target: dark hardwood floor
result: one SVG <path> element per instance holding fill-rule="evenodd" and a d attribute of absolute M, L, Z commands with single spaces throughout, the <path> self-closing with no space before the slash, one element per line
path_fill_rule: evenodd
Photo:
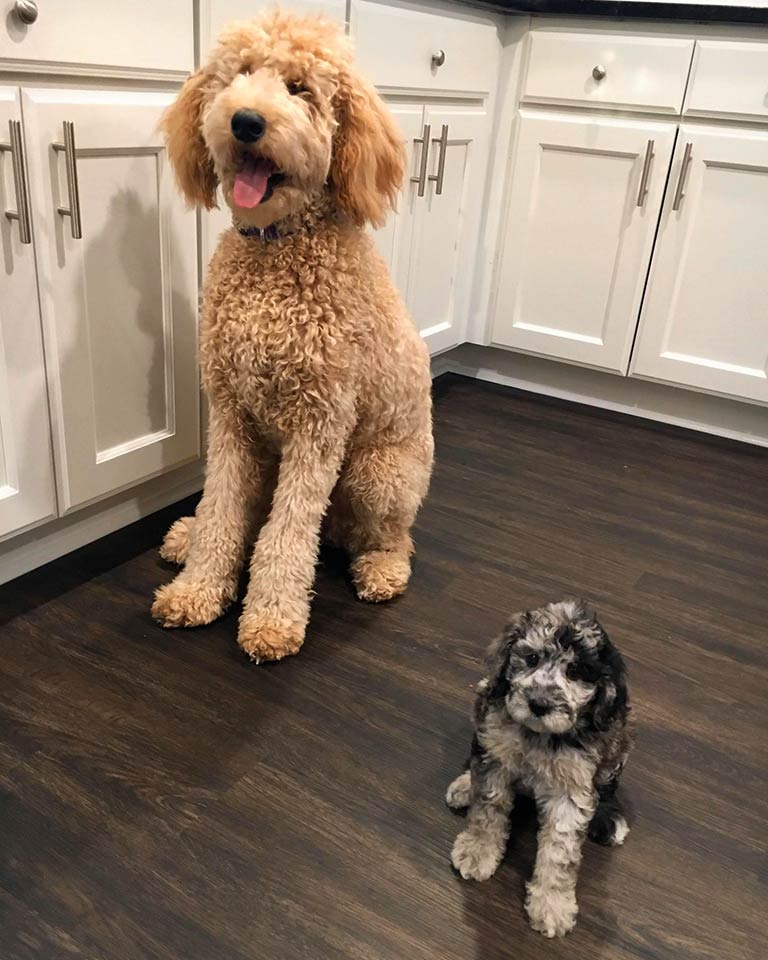
<path fill-rule="evenodd" d="M 382 608 L 357 603 L 336 555 L 321 564 L 308 641 L 299 656 L 275 665 L 252 667 L 235 648 L 236 610 L 210 628 L 165 632 L 148 615 L 152 590 L 172 575 L 155 551 L 167 522 L 193 505 L 181 504 L 3 587 L 0 664 L 0 957 L 5 960 L 497 960 L 537 958 L 762 960 L 766 955 L 768 600 L 768 455 L 765 451 L 447 376 L 437 383 L 435 419 L 438 457 L 431 494 L 417 524 L 417 567 L 407 596 Z M 523 885 L 533 863 L 535 820 L 529 805 L 518 809 L 508 856 L 495 878 L 484 884 L 462 882 L 449 868 L 449 847 L 462 822 L 443 805 L 443 791 L 468 752 L 472 690 L 485 644 L 509 611 L 574 594 L 590 598 L 629 662 L 639 740 L 623 781 L 633 829 L 625 847 L 610 851 L 588 844 L 579 882 L 580 917 L 576 931 L 563 941 L 549 942 L 530 930 L 522 909 Z"/>

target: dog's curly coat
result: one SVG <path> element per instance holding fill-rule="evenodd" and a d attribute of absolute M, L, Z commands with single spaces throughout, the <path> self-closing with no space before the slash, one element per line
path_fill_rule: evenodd
<path fill-rule="evenodd" d="M 465 879 L 486 880 L 494 873 L 503 856 L 509 832 L 509 819 L 516 791 L 533 794 L 539 811 L 538 849 L 534 875 L 527 887 L 526 910 L 534 928 L 549 937 L 566 934 L 575 924 L 577 912 L 575 889 L 584 836 L 606 845 L 623 843 L 629 829 L 614 793 L 631 744 L 627 723 L 629 704 L 623 660 L 592 613 L 582 602 L 565 601 L 513 616 L 489 652 L 488 676 L 480 682 L 475 706 L 475 730 L 468 770 L 450 784 L 445 801 L 454 809 L 468 807 L 467 826 L 455 840 L 451 862 Z"/>
<path fill-rule="evenodd" d="M 166 536 L 161 555 L 186 566 L 173 582 L 158 589 L 152 614 L 166 626 L 192 626 L 214 621 L 234 598 L 247 551 L 262 522 L 251 560 L 249 585 L 239 626 L 239 643 L 253 660 L 278 659 L 298 651 L 304 639 L 321 524 L 326 513 L 326 534 L 350 551 L 352 575 L 359 597 L 376 602 L 401 594 L 409 580 L 412 545 L 409 531 L 428 486 L 433 454 L 429 357 L 364 227 L 382 225 L 404 177 L 404 150 L 393 120 L 372 86 L 356 72 L 346 40 L 336 26 L 319 18 L 301 18 L 277 12 L 233 26 L 223 33 L 206 66 L 190 77 L 162 121 L 171 162 L 187 200 L 206 208 L 214 206 L 218 185 L 233 213 L 234 226 L 222 234 L 208 271 L 201 320 L 201 370 L 211 409 L 206 486 L 195 517 L 178 520 Z M 245 110 L 258 114 L 264 126 L 253 143 L 235 137 L 233 114 Z M 255 228 L 270 228 L 268 241 Z"/>

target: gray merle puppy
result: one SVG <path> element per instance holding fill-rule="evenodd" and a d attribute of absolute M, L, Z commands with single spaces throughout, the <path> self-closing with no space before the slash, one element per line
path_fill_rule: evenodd
<path fill-rule="evenodd" d="M 465 879 L 486 880 L 495 872 L 504 854 L 509 832 L 509 820 L 516 792 L 533 795 L 539 814 L 538 848 L 534 875 L 527 885 L 526 909 L 533 928 L 550 937 L 564 935 L 574 927 L 577 911 L 575 888 L 584 836 L 606 845 L 623 843 L 629 828 L 614 793 L 631 744 L 627 723 L 629 708 L 624 662 L 595 617 L 582 601 L 564 601 L 513 616 L 490 650 L 488 675 L 478 684 L 475 708 L 475 729 L 468 769 L 450 784 L 445 800 L 452 809 L 468 808 L 467 825 L 454 842 L 451 862 Z"/>

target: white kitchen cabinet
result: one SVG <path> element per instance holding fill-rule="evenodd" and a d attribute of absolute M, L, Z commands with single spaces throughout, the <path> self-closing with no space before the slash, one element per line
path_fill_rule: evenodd
<path fill-rule="evenodd" d="M 94 68 L 102 75 L 132 75 L 141 71 L 154 73 L 187 72 L 193 69 L 194 5 L 187 0 L 131 0 L 130 4 L 121 0 L 37 0 L 36 20 L 29 24 L 20 17 L 16 0 L 0 0 L 0 68 L 38 73 L 59 71 L 69 74 Z"/>
<path fill-rule="evenodd" d="M 203 59 L 223 28 L 234 22 L 251 19 L 266 11 L 274 9 L 276 5 L 270 0 L 199 0 L 200 10 L 200 33 L 202 44 L 201 52 Z M 346 0 L 289 0 L 282 5 L 283 10 L 304 14 L 320 14 L 344 26 L 346 19 Z"/>
<path fill-rule="evenodd" d="M 0 188 L 0 377 L 0 539 L 55 516 L 56 511 L 41 327 L 38 308 L 33 244 L 24 210 L 24 192 L 28 181 L 23 161 L 23 135 L 18 88 L 0 86 Z M 8 210 L 20 214 L 24 222 L 3 215 Z M 15 150 L 9 150 L 13 137 Z M 8 123 L 16 127 L 12 134 Z M 17 169 L 14 177 L 14 159 Z"/>
<path fill-rule="evenodd" d="M 487 116 L 483 110 L 472 107 L 426 106 L 424 120 L 430 127 L 430 148 L 427 165 L 428 179 L 424 197 L 413 200 L 413 229 L 407 256 L 406 301 L 415 324 L 433 354 L 463 342 L 473 273 L 466 267 L 476 256 L 479 199 L 482 195 L 485 178 Z M 418 184 L 410 183 L 411 197 L 418 192 Z M 444 146 L 440 141 L 444 126 L 448 128 Z"/>
<path fill-rule="evenodd" d="M 199 402 L 196 351 L 197 276 L 195 214 L 186 211 L 175 187 L 156 123 L 175 94 L 122 90 L 27 88 L 22 92 L 50 403 L 60 511 L 64 513 L 183 464 L 199 456 Z M 75 157 L 53 145 L 64 142 L 64 122 L 73 124 Z M 58 208 L 79 209 L 82 237 L 75 237 L 75 219 Z"/>
<path fill-rule="evenodd" d="M 433 355 L 463 342 L 473 273 L 465 265 L 474 258 L 478 231 L 478 195 L 482 195 L 487 155 L 487 115 L 481 108 L 430 104 L 394 104 L 390 107 L 405 140 L 408 163 L 404 188 L 398 200 L 398 210 L 389 217 L 386 225 L 374 235 L 376 245 L 387 261 L 394 280 L 417 328 Z M 429 126 L 429 141 L 425 159 L 424 134 Z M 441 134 L 447 126 L 444 142 Z"/>
<path fill-rule="evenodd" d="M 406 152 L 406 172 L 404 188 L 398 197 L 396 211 L 390 212 L 384 226 L 372 232 L 374 243 L 386 262 L 394 281 L 405 299 L 407 286 L 409 259 L 415 205 L 417 201 L 416 185 L 409 182 L 408 178 L 418 176 L 421 146 L 417 141 L 422 137 L 424 121 L 424 105 L 419 103 L 407 104 L 393 103 L 388 105 L 402 136 Z"/>
<path fill-rule="evenodd" d="M 680 130 L 632 365 L 634 375 L 768 404 L 768 131 L 685 123 Z"/>
<path fill-rule="evenodd" d="M 499 277 L 492 331 L 492 343 L 526 352 L 619 373 L 626 373 L 676 131 L 675 124 L 577 113 L 567 115 L 522 109 Z"/>

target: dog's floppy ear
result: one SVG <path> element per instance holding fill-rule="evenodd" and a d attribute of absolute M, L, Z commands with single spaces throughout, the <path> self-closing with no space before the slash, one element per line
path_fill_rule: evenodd
<path fill-rule="evenodd" d="M 516 640 L 524 635 L 529 625 L 529 618 L 527 613 L 518 613 L 510 617 L 501 635 L 492 642 L 487 655 L 488 681 L 488 688 L 487 697 L 490 702 L 497 702 L 503 700 L 509 691 L 509 684 L 508 671 L 511 649 Z"/>
<path fill-rule="evenodd" d="M 405 167 L 405 154 L 402 140 L 392 116 L 373 86 L 353 70 L 348 68 L 341 74 L 336 99 L 336 109 L 338 126 L 334 139 L 330 173 L 330 180 L 340 206 L 359 226 L 369 222 L 375 227 L 384 226 L 388 209 L 394 209 L 397 194 L 402 184 Z"/>
<path fill-rule="evenodd" d="M 601 731 L 607 730 L 617 717 L 625 718 L 628 710 L 628 692 L 626 680 L 626 668 L 623 658 L 601 627 L 600 629 L 601 636 L 599 658 L 603 668 L 598 684 L 592 710 L 594 727 Z"/>
<path fill-rule="evenodd" d="M 168 153 L 178 184 L 190 205 L 199 205 L 209 210 L 216 206 L 216 191 L 218 184 L 212 160 L 203 138 L 201 126 L 207 76 L 202 68 L 187 79 L 174 103 L 167 108 L 160 121 L 160 128 L 165 136 Z"/>

